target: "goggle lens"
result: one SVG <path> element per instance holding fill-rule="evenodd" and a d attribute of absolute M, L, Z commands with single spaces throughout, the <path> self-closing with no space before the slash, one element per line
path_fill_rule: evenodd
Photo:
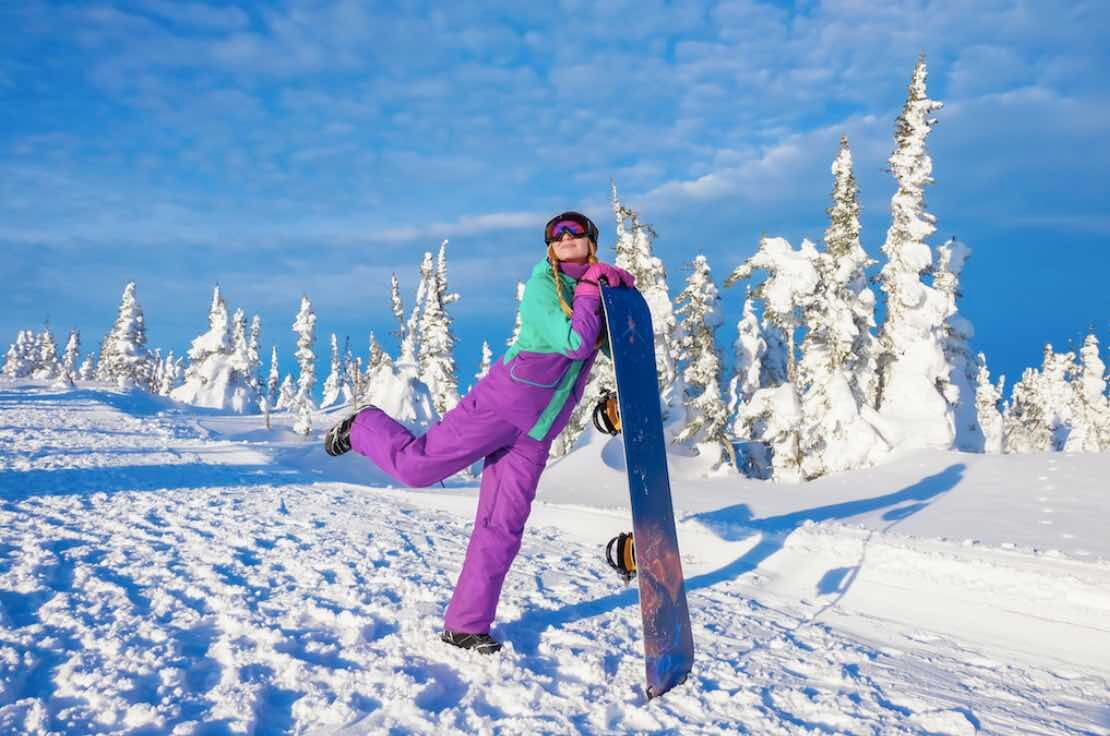
<path fill-rule="evenodd" d="M 588 235 L 588 230 L 584 224 L 573 220 L 560 220 L 548 227 L 547 236 L 547 241 L 550 242 L 561 239 L 566 232 L 576 238 Z"/>

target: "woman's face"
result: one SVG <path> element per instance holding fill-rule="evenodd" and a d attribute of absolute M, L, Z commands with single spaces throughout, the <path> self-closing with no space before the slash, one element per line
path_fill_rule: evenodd
<path fill-rule="evenodd" d="M 571 233 L 564 233 L 562 238 L 553 242 L 556 255 L 561 262 L 586 263 L 590 252 L 590 242 L 587 236 L 572 237 Z"/>

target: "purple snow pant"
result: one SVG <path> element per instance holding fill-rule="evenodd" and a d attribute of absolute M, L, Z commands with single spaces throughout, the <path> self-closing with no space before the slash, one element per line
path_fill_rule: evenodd
<path fill-rule="evenodd" d="M 521 544 L 523 532 L 540 477 L 547 460 L 551 441 L 536 441 L 493 411 L 478 407 L 471 393 L 419 438 L 378 408 L 370 408 L 358 414 L 351 431 L 352 447 L 402 484 L 419 487 L 431 485 L 484 458 L 477 515 L 461 572 L 445 617 L 447 630 L 469 633 L 488 633 L 494 617 L 503 582 Z"/>

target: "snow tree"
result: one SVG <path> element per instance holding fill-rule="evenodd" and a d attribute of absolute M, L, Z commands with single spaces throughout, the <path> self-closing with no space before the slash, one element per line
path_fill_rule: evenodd
<path fill-rule="evenodd" d="M 481 381 L 489 373 L 492 362 L 492 351 L 488 342 L 484 339 L 481 348 L 481 356 L 479 369 L 474 378 L 476 383 Z"/>
<path fill-rule="evenodd" d="M 789 366 L 793 361 L 793 337 L 788 346 L 788 339 L 783 329 L 765 315 L 760 322 L 760 327 L 766 346 L 760 369 L 760 388 L 772 388 L 789 382 Z"/>
<path fill-rule="evenodd" d="M 163 396 L 170 396 L 175 389 L 183 383 L 184 377 L 183 363 L 181 358 L 177 358 L 172 350 L 170 350 L 163 361 L 162 368 L 160 372 L 160 381 L 158 389 L 158 393 Z"/>
<path fill-rule="evenodd" d="M 367 366 L 367 371 L 375 369 L 382 361 L 386 354 L 381 346 L 376 339 L 375 333 L 372 330 L 369 335 L 369 346 Z"/>
<path fill-rule="evenodd" d="M 879 285 L 886 296 L 887 316 L 880 332 L 876 402 L 881 415 L 900 432 L 899 440 L 909 446 L 951 447 L 955 437 L 954 420 L 950 406 L 949 367 L 943 349 L 948 303 L 944 295 L 921 280 L 932 268 L 933 254 L 926 240 L 935 230 L 935 217 L 925 210 L 924 187 L 932 182 L 932 163 L 925 146 L 926 137 L 937 121 L 930 116 L 943 105 L 926 97 L 926 66 L 922 55 L 914 71 L 906 101 L 896 125 L 895 148 L 888 161 L 899 186 L 891 201 L 892 222 L 881 250 L 889 258 L 879 274 Z"/>
<path fill-rule="evenodd" d="M 419 324 L 424 302 L 430 288 L 434 270 L 433 259 L 430 252 L 426 252 L 420 267 L 420 277 L 413 306 L 406 321 L 405 321 L 395 275 L 393 281 L 393 310 L 402 325 L 398 334 L 400 341 L 400 349 L 396 367 L 400 370 L 419 378 L 420 370 Z"/>
<path fill-rule="evenodd" d="M 145 322 L 142 309 L 136 298 L 136 284 L 132 281 L 125 286 L 115 323 L 103 341 L 97 365 L 97 380 L 113 381 L 123 386 L 134 386 L 153 391 L 152 380 L 153 370 L 146 346 Z"/>
<path fill-rule="evenodd" d="M 193 340 L 188 352 L 189 364 L 182 384 L 171 391 L 170 396 L 177 401 L 207 408 L 230 409 L 238 414 L 257 410 L 257 394 L 253 389 L 250 375 L 251 369 L 246 336 L 245 314 L 239 308 L 231 319 L 219 288 L 215 286 L 208 316 L 209 329 Z"/>
<path fill-rule="evenodd" d="M 160 348 L 157 348 L 149 353 L 152 367 L 151 378 L 152 392 L 157 393 L 162 383 L 164 367 L 162 356 Z"/>
<path fill-rule="evenodd" d="M 315 352 L 314 354 L 316 316 L 313 311 L 311 303 L 307 296 L 303 296 L 299 310 L 292 327 L 297 337 L 297 349 L 294 355 L 298 363 L 299 373 L 296 393 L 289 407 L 290 412 L 295 416 L 293 431 L 306 436 L 312 431 L 312 412 L 315 408 L 312 395 L 315 384 Z"/>
<path fill-rule="evenodd" d="M 752 455 L 745 458 L 744 466 L 748 471 L 765 478 L 768 473 L 776 480 L 798 480 L 802 475 L 799 438 L 802 414 L 795 351 L 796 334 L 801 324 L 803 311 L 812 304 L 820 282 L 817 266 L 818 254 L 814 245 L 806 239 L 796 252 L 785 239 L 762 237 L 755 254 L 735 269 L 725 282 L 726 287 L 751 279 L 757 269 L 765 272 L 767 277 L 750 291 L 751 298 L 760 300 L 768 327 L 763 330 L 765 337 L 776 329 L 784 342 L 785 382 L 778 385 L 763 386 L 741 410 L 734 428 L 739 438 L 765 443 L 771 451 L 770 466 L 766 465 L 766 453 L 751 446 Z M 768 362 L 766 354 L 763 361 L 765 369 Z"/>
<path fill-rule="evenodd" d="M 1072 392 L 1071 414 L 1073 418 L 1073 426 L 1062 449 L 1068 452 L 1097 452 L 1104 449 L 1110 449 L 1110 408 L 1106 395 L 1106 367 L 1099 354 L 1099 344 L 1096 336 L 1092 333 L 1087 336 L 1081 349 L 1079 366 L 1071 382 Z"/>
<path fill-rule="evenodd" d="M 525 282 L 518 281 L 515 293 L 516 315 L 512 331 L 506 343 L 506 347 L 511 347 L 516 341 L 522 328 L 522 320 L 520 310 L 526 285 Z"/>
<path fill-rule="evenodd" d="M 273 344 L 271 352 L 270 367 L 266 387 L 266 395 L 270 408 L 278 408 L 280 377 L 277 347 Z"/>
<path fill-rule="evenodd" d="M 981 429 L 984 441 L 982 451 L 988 453 L 1001 453 L 1003 446 L 1003 420 L 998 407 L 1003 394 L 1005 376 L 1001 376 L 996 386 L 991 384 L 989 371 L 987 367 L 985 354 L 980 352 L 977 357 L 978 367 L 976 381 L 975 404 L 978 424 Z"/>
<path fill-rule="evenodd" d="M 875 325 L 875 295 L 869 287 L 865 269 L 876 262 L 868 257 L 861 244 L 860 206 L 858 199 L 859 188 L 854 177 L 852 154 L 846 137 L 842 136 L 838 154 L 831 167 L 834 178 L 831 207 L 827 210 L 829 225 L 824 234 L 827 258 L 822 260 L 825 297 L 824 308 L 818 315 L 825 326 L 823 338 L 829 347 L 830 364 L 838 369 L 842 366 L 848 371 L 850 387 L 863 404 L 874 405 L 877 344 L 873 331 Z"/>
<path fill-rule="evenodd" d="M 42 380 L 52 380 L 58 378 L 62 372 L 62 365 L 55 338 L 48 324 L 36 340 L 36 356 L 33 377 Z"/>
<path fill-rule="evenodd" d="M 432 270 L 432 256 L 430 252 L 425 254 L 421 270 L 422 307 L 417 329 L 419 378 L 431 391 L 436 409 L 442 416 L 459 402 L 458 382 L 453 352 L 456 339 L 452 330 L 452 319 L 447 309 L 448 305 L 458 300 L 459 296 L 448 291 L 446 281 L 446 239 L 441 245 L 436 262 L 436 268 Z"/>
<path fill-rule="evenodd" d="M 801 414 L 799 448 L 802 458 L 802 474 L 809 480 L 828 473 L 868 466 L 890 447 L 876 427 L 879 418 L 866 402 L 873 361 L 871 330 L 875 298 L 866 284 L 865 268 L 869 261 L 859 241 L 858 200 L 846 138 L 842 138 L 840 151 L 831 168 L 834 175 L 833 204 L 829 210 L 830 224 L 825 235 L 826 251 L 818 252 L 803 245 L 802 252 L 811 260 L 818 281 L 799 304 L 806 329 L 794 382 L 798 385 Z"/>
<path fill-rule="evenodd" d="M 714 471 L 727 462 L 731 468 L 736 466 L 735 455 L 727 429 L 728 421 L 728 409 L 721 395 L 721 372 L 720 359 L 716 344 L 716 332 L 721 323 L 718 290 L 712 279 L 708 261 L 702 254 L 694 258 L 691 271 L 684 289 L 676 298 L 676 314 L 682 318 L 679 344 L 679 356 L 684 364 L 682 376 L 685 387 L 684 396 L 685 423 L 674 439 L 678 442 L 693 443 L 699 455 L 711 456 Z"/>
<path fill-rule="evenodd" d="M 263 388 L 261 348 L 261 332 L 262 326 L 261 317 L 257 314 L 252 317 L 247 345 L 247 353 L 249 364 L 249 374 L 252 388 L 259 398 L 265 398 L 265 392 Z"/>
<path fill-rule="evenodd" d="M 384 352 L 377 364 L 367 375 L 365 392 L 361 400 L 380 408 L 391 417 L 415 431 L 428 428 L 438 417 L 428 387 L 417 378 L 394 363 L 390 355 Z"/>
<path fill-rule="evenodd" d="M 1026 368 L 1023 372 L 1021 379 L 1013 386 L 1010 400 L 1003 413 L 1003 448 L 1006 453 L 1022 453 L 1048 450 L 1051 446 L 1051 433 L 1048 421 L 1045 416 L 1046 406 L 1042 395 L 1040 374 L 1035 368 Z"/>
<path fill-rule="evenodd" d="M 668 277 L 663 262 L 653 254 L 653 244 L 656 234 L 650 225 L 639 222 L 637 211 L 623 205 L 618 196 L 615 182 L 611 182 L 612 207 L 616 222 L 615 264 L 631 273 L 636 278 L 636 286 L 647 302 L 652 319 L 655 343 L 656 367 L 665 422 L 672 411 L 685 401 L 683 388 L 678 383 L 677 357 L 680 350 L 677 321 L 669 293 Z"/>
<path fill-rule="evenodd" d="M 93 355 L 89 353 L 82 362 L 78 374 L 79 379 L 83 381 L 90 381 L 95 380 L 96 374 L 96 368 Z"/>
<path fill-rule="evenodd" d="M 953 237 L 937 248 L 937 263 L 933 273 L 933 288 L 943 295 L 947 303 L 947 315 L 943 327 L 944 333 L 943 350 L 948 366 L 948 381 L 945 387 L 945 393 L 954 421 L 956 447 L 961 450 L 983 452 L 985 445 L 984 432 L 978 421 L 976 394 L 978 367 L 969 344 L 975 332 L 970 322 L 958 313 L 957 300 L 962 294 L 959 288 L 959 278 L 971 251 L 966 245 Z"/>
<path fill-rule="evenodd" d="M 362 385 L 361 359 L 354 356 L 351 349 L 349 336 L 345 336 L 342 358 L 344 374 L 347 379 L 350 391 L 350 402 L 354 402 L 361 393 Z"/>
<path fill-rule="evenodd" d="M 8 349 L 3 370 L 3 375 L 8 378 L 20 378 L 31 377 L 35 363 L 34 335 L 30 330 L 22 330 L 17 333 L 17 339 Z"/>
<path fill-rule="evenodd" d="M 1005 452 L 1031 452 L 1061 450 L 1066 443 L 1072 420 L 1072 390 L 1069 380 L 1075 369 L 1073 353 L 1058 354 L 1054 352 L 1051 344 L 1045 344 L 1041 371 L 1030 368 L 1025 370 L 1020 381 L 1013 386 L 1011 401 L 1003 415 Z"/>
<path fill-rule="evenodd" d="M 80 351 L 80 334 L 78 329 L 75 328 L 70 330 L 63 356 L 62 361 L 61 379 L 68 385 L 74 385 L 79 376 L 78 371 L 78 362 Z"/>
<path fill-rule="evenodd" d="M 733 344 L 734 354 L 733 373 L 729 383 L 729 397 L 728 412 L 730 416 L 736 416 L 742 404 L 746 403 L 761 386 L 760 381 L 763 357 L 767 349 L 767 344 L 763 336 L 759 321 L 754 312 L 749 288 L 743 306 L 742 316 L 737 325 L 737 336 Z"/>
<path fill-rule="evenodd" d="M 296 386 L 291 374 L 287 374 L 280 386 L 278 393 L 278 398 L 274 406 L 275 409 L 289 409 L 293 404 L 296 398 L 297 393 Z"/>
<path fill-rule="evenodd" d="M 252 345 L 253 337 L 248 337 L 245 311 L 241 308 L 237 308 L 233 316 L 231 367 L 232 367 L 231 407 L 238 413 L 253 413 L 259 410 L 260 392 L 258 374 L 261 362 L 259 357 L 257 344 Z M 260 320 L 257 327 L 260 329 Z"/>
<path fill-rule="evenodd" d="M 321 408 L 331 407 L 350 403 L 352 396 L 352 392 L 344 361 L 339 350 L 336 333 L 331 333 L 330 340 L 330 354 L 331 360 L 329 373 L 325 380 Z"/>
<path fill-rule="evenodd" d="M 1043 397 L 1045 401 L 1046 415 L 1051 436 L 1051 449 L 1057 451 L 1064 449 L 1075 422 L 1072 381 L 1078 370 L 1074 352 L 1055 353 L 1050 345 L 1046 345 L 1041 372 Z"/>

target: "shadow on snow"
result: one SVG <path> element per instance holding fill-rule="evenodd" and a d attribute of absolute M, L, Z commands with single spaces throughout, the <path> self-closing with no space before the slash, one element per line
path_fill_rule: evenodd
<path fill-rule="evenodd" d="M 784 546 L 788 536 L 807 522 L 818 522 L 844 519 L 890 507 L 882 518 L 896 523 L 927 507 L 938 497 L 953 489 L 963 477 L 966 467 L 963 463 L 952 465 L 939 473 L 926 477 L 899 491 L 872 498 L 827 505 L 777 516 L 753 519 L 749 506 L 742 504 L 688 517 L 703 524 L 726 540 L 738 541 L 755 534 L 761 534 L 761 540 L 738 559 L 714 571 L 686 579 L 686 591 L 692 591 L 731 581 L 755 569 Z M 553 609 L 527 609 L 519 619 L 498 627 L 503 635 L 512 641 L 515 649 L 527 656 L 536 656 L 541 634 L 545 629 L 604 614 L 637 603 L 638 595 L 634 587 L 594 600 Z"/>

